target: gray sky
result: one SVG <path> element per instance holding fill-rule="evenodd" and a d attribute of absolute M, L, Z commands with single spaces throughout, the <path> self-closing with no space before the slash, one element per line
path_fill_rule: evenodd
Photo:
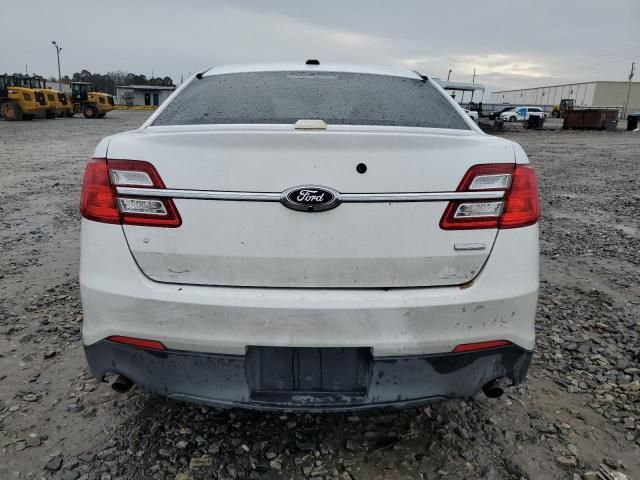
<path fill-rule="evenodd" d="M 428 75 L 446 78 L 449 69 L 453 70 L 451 80 L 470 81 L 475 67 L 478 81 L 493 90 L 574 81 L 603 80 L 626 80 L 632 61 L 640 62 L 640 0 L 460 0 L 456 2 L 419 0 L 324 0 L 320 1 L 268 0 L 227 1 L 220 0 L 76 1 L 29 0 L 28 9 L 20 4 L 20 15 L 7 15 L 8 5 L 0 7 L 0 71 L 23 72 L 27 63 L 30 72 L 57 76 L 55 52 L 50 40 L 57 40 L 63 47 L 61 58 L 63 76 L 85 68 L 94 73 L 121 70 L 159 76 L 169 75 L 178 83 L 181 76 L 212 65 L 273 61 L 303 61 L 308 58 L 317 58 L 324 62 L 376 63 L 411 67 Z"/>

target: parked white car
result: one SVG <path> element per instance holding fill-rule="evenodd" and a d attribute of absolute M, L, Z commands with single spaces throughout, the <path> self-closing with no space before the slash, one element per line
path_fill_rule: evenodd
<path fill-rule="evenodd" d="M 471 117 L 475 123 L 477 123 L 479 118 L 478 112 L 466 109 L 464 109 L 465 113 Z"/>
<path fill-rule="evenodd" d="M 543 118 L 543 119 L 547 118 L 547 114 L 539 107 L 530 107 L 522 106 L 520 107 L 515 107 L 510 110 L 504 112 L 500 114 L 500 119 L 504 121 L 514 122 L 517 121 L 524 121 L 528 120 L 529 116 L 539 116 Z"/>
<path fill-rule="evenodd" d="M 303 64 L 250 65 L 211 68 L 186 82 L 138 129 L 102 139 L 86 168 L 81 201 L 82 221 L 80 282 L 84 313 L 83 336 L 89 368 L 99 380 L 109 373 L 120 374 L 112 387 L 124 392 L 133 384 L 146 391 L 176 399 L 227 407 L 339 410 L 380 406 L 412 406 L 440 400 L 472 396 L 481 390 L 491 397 L 500 396 L 503 387 L 524 381 L 532 356 L 538 285 L 538 194 L 535 174 L 522 148 L 512 141 L 485 135 L 435 81 L 406 70 L 310 62 Z"/>

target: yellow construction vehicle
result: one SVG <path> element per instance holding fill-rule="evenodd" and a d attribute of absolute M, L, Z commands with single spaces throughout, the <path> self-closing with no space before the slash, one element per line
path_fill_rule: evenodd
<path fill-rule="evenodd" d="M 85 82 L 71 82 L 71 97 L 74 108 L 74 113 L 82 113 L 87 118 L 103 118 L 107 113 L 113 109 L 114 105 L 114 100 L 112 95 L 95 91 L 91 83 Z"/>
<path fill-rule="evenodd" d="M 46 80 L 40 77 L 25 77 L 25 80 L 30 87 L 41 92 L 44 96 L 46 103 L 46 108 L 45 118 L 52 119 L 61 115 L 62 111 L 62 104 L 59 99 L 58 92 L 46 86 Z"/>
<path fill-rule="evenodd" d="M 62 117 L 66 116 L 67 117 L 72 117 L 74 114 L 74 106 L 69 96 L 65 93 L 61 92 L 56 92 L 61 105 L 61 111 L 60 116 Z"/>
<path fill-rule="evenodd" d="M 67 94 L 48 86 L 47 85 L 47 80 L 39 77 L 33 77 L 32 84 L 35 88 L 39 88 L 43 93 L 47 102 L 47 110 L 48 118 L 61 117 L 69 117 L 73 116 L 73 105 Z"/>
<path fill-rule="evenodd" d="M 554 105 L 551 115 L 554 118 L 564 118 L 565 113 L 574 109 L 574 99 L 562 99 L 560 104 Z"/>
<path fill-rule="evenodd" d="M 34 118 L 43 118 L 46 113 L 46 101 L 42 92 L 33 89 L 25 85 L 20 77 L 4 75 L 0 77 L 0 113 L 4 119 L 9 121 L 24 120 L 31 120 Z"/>

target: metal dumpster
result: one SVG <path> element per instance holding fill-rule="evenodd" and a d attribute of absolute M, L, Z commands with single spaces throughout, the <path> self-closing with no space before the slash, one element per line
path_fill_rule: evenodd
<path fill-rule="evenodd" d="M 604 129 L 611 128 L 614 124 L 616 127 L 619 113 L 617 109 L 583 108 L 565 112 L 563 127 L 565 129 Z"/>

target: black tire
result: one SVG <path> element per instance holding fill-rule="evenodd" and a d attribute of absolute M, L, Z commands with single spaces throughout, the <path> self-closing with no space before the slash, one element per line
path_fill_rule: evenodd
<path fill-rule="evenodd" d="M 97 118 L 104 118 L 106 114 L 107 113 L 99 113 L 97 116 Z"/>
<path fill-rule="evenodd" d="M 13 102 L 6 102 L 2 104 L 2 115 L 6 121 L 17 121 L 23 119 L 23 113 L 20 107 L 17 103 Z"/>
<path fill-rule="evenodd" d="M 90 105 L 85 105 L 82 111 L 83 114 L 85 118 L 95 118 L 98 116 L 98 112 L 96 108 L 94 106 Z"/>
<path fill-rule="evenodd" d="M 34 119 L 35 115 L 31 114 L 23 114 L 23 120 L 28 121 L 30 121 Z"/>
<path fill-rule="evenodd" d="M 514 122 L 516 121 L 516 117 L 515 116 L 511 116 L 509 119 L 509 122 Z"/>

